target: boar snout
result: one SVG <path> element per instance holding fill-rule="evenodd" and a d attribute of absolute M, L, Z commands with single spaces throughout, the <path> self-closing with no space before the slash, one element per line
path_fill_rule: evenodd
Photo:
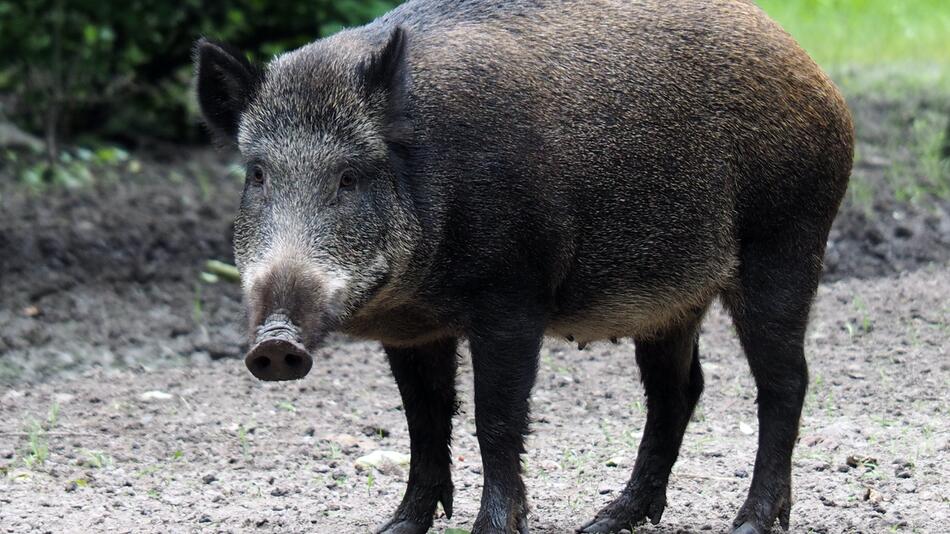
<path fill-rule="evenodd" d="M 285 313 L 275 312 L 258 329 L 255 344 L 245 357 L 246 366 L 256 378 L 266 381 L 280 381 L 300 379 L 307 375 L 312 366 L 313 359 L 301 342 L 300 331 Z"/>

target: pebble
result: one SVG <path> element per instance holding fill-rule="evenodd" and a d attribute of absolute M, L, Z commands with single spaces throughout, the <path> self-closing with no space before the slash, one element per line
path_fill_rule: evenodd
<path fill-rule="evenodd" d="M 410 460 L 410 455 L 393 451 L 377 450 L 367 455 L 362 456 L 355 461 L 355 468 L 359 471 L 366 471 L 373 469 L 385 474 L 394 474 L 401 472 L 401 468 L 409 466 Z"/>
<path fill-rule="evenodd" d="M 142 393 L 139 398 L 144 401 L 161 401 L 170 400 L 174 398 L 174 396 L 168 393 L 161 391 L 153 390 Z"/>
<path fill-rule="evenodd" d="M 202 482 L 205 484 L 209 484 L 217 480 L 216 476 L 210 473 L 205 475 L 202 478 Z"/>

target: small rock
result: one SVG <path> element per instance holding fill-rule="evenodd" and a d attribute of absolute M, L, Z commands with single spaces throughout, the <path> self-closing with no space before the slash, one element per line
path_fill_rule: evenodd
<path fill-rule="evenodd" d="M 216 476 L 210 473 L 205 475 L 202 478 L 202 482 L 205 484 L 209 484 L 217 480 Z"/>
<path fill-rule="evenodd" d="M 748 424 L 744 422 L 740 422 L 738 426 L 740 432 L 745 435 L 750 435 L 754 434 L 754 429 Z"/>
<path fill-rule="evenodd" d="M 847 465 L 840 465 L 837 469 L 838 472 L 845 473 L 849 472 L 851 468 Z"/>
<path fill-rule="evenodd" d="M 738 478 L 747 478 L 748 476 L 748 472 L 747 470 L 743 468 L 739 468 L 734 471 L 734 475 Z"/>
<path fill-rule="evenodd" d="M 613 488 L 609 486 L 605 485 L 598 487 L 598 493 L 601 495 L 605 495 L 609 494 L 613 492 Z"/>
<path fill-rule="evenodd" d="M 139 398 L 144 401 L 161 401 L 170 400 L 174 398 L 174 396 L 168 393 L 161 391 L 153 390 L 142 393 Z"/>
<path fill-rule="evenodd" d="M 625 465 L 625 458 L 620 455 L 609 458 L 605 464 L 608 467 L 619 467 Z"/>
<path fill-rule="evenodd" d="M 867 501 L 873 504 L 879 504 L 884 501 L 884 495 L 876 489 L 868 487 L 866 488 L 863 496 L 863 500 Z"/>
<path fill-rule="evenodd" d="M 392 451 L 378 450 L 357 459 L 354 464 L 355 468 L 359 471 L 367 471 L 371 469 L 375 469 L 381 473 L 391 474 L 395 471 L 400 471 L 402 467 L 408 466 L 410 462 L 410 455 Z"/>
<path fill-rule="evenodd" d="M 338 444 L 342 448 L 358 447 L 360 441 L 355 437 L 351 435 L 347 434 L 330 435 L 327 439 Z"/>
<path fill-rule="evenodd" d="M 201 523 L 208 523 L 212 522 L 212 518 L 208 515 L 204 514 L 199 517 L 198 522 Z"/>
<path fill-rule="evenodd" d="M 271 496 L 280 497 L 284 496 L 288 494 L 288 492 L 286 489 L 278 488 L 274 488 L 270 493 Z"/>
<path fill-rule="evenodd" d="M 559 463 L 555 461 L 551 460 L 544 460 L 539 463 L 539 466 L 542 470 L 550 472 L 551 471 L 557 471 L 561 469 L 561 467 Z"/>

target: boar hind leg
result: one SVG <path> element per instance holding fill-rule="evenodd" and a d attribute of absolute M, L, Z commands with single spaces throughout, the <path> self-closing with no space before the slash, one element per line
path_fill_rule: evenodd
<path fill-rule="evenodd" d="M 378 529 L 377 534 L 425 534 L 431 526 L 437 503 L 441 502 L 447 518 L 452 514 L 453 487 L 450 470 L 450 442 L 453 416 L 457 408 L 455 383 L 457 364 L 456 339 L 448 339 L 425 346 L 406 349 L 386 347 L 386 352 L 401 395 L 410 434 L 411 461 L 407 488 L 403 500 L 390 521 Z"/>
<path fill-rule="evenodd" d="M 636 340 L 636 357 L 647 398 L 647 419 L 632 475 L 619 497 L 600 511 L 593 520 L 578 529 L 581 533 L 613 533 L 632 528 L 648 519 L 655 524 L 659 522 L 666 504 L 666 489 L 670 473 L 677 456 L 687 424 L 703 389 L 703 378 L 699 358 L 697 336 L 701 314 L 684 324 L 652 339 Z"/>
<path fill-rule="evenodd" d="M 535 317 L 522 317 L 503 314 L 503 319 L 489 319 L 490 323 L 478 325 L 469 337 L 473 363 L 476 430 L 482 459 L 484 483 L 479 512 L 471 534 L 527 534 L 527 505 L 525 488 L 522 480 L 520 456 L 524 451 L 524 437 L 528 431 L 529 397 L 537 375 L 538 356 L 543 333 L 543 320 Z"/>
<path fill-rule="evenodd" d="M 787 530 L 791 503 L 791 458 L 799 427 L 799 422 L 808 380 L 803 346 L 809 311 L 820 276 L 824 239 L 815 239 L 812 246 L 773 238 L 753 243 L 743 243 L 738 283 L 735 289 L 723 295 L 726 306 L 732 314 L 737 331 L 756 383 L 759 427 L 758 448 L 750 491 L 735 520 L 734 534 L 759 534 L 769 532 L 776 519 Z"/>

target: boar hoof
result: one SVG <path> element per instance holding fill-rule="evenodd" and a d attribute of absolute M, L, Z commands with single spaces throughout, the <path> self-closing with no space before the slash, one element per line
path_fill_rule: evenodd
<path fill-rule="evenodd" d="M 576 533 L 591 534 L 606 534 L 617 533 L 625 529 L 633 531 L 634 527 L 643 523 L 649 518 L 654 525 L 659 523 L 666 505 L 665 492 L 661 490 L 655 490 L 660 493 L 647 494 L 647 499 L 644 494 L 638 492 L 634 497 L 625 491 L 620 497 L 600 511 L 594 519 L 577 529 Z"/>
<path fill-rule="evenodd" d="M 375 534 L 426 534 L 429 529 L 427 525 L 409 520 L 400 520 L 394 519 L 377 529 Z"/>

